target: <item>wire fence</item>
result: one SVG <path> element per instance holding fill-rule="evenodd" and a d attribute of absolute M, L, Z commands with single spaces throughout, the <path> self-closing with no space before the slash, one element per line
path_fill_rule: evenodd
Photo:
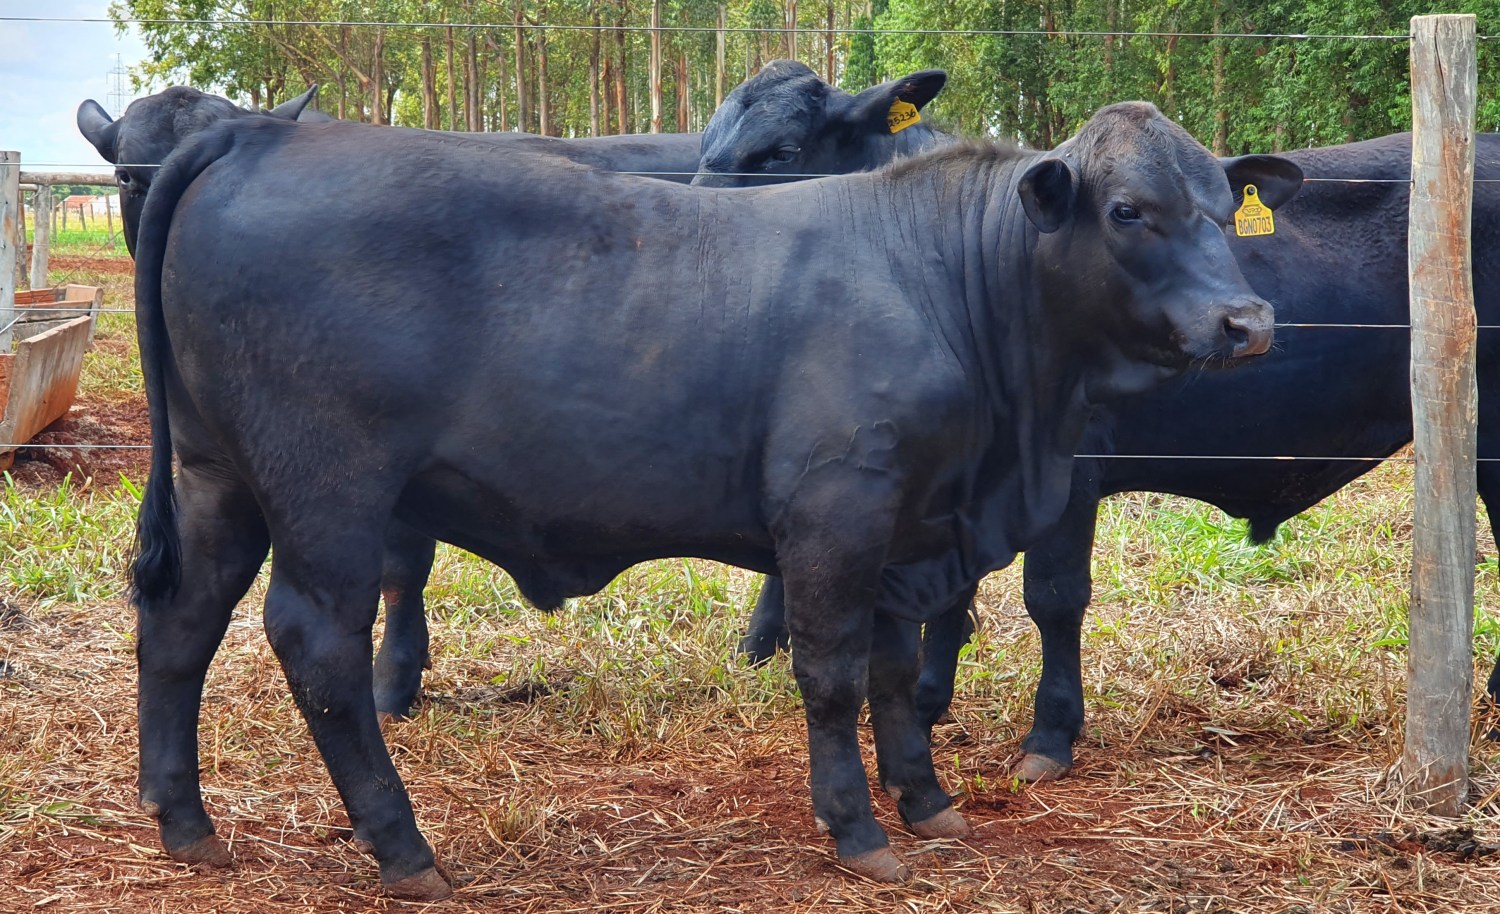
<path fill-rule="evenodd" d="M 852 34 L 975 37 L 1234 39 L 1306 41 L 1353 41 L 1410 42 L 1410 34 L 1211 32 L 1191 32 L 1042 29 L 934 29 L 789 26 L 714 26 L 611 24 L 577 24 L 516 22 L 494 23 L 424 22 L 365 20 L 147 18 L 0 16 L 0 22 L 33 23 L 61 23 L 164 26 L 199 26 L 225 28 L 294 27 L 330 26 L 355 28 L 493 30 L 659 33 L 786 34 Z M 1498 36 L 1478 36 L 1482 42 Z"/>
<path fill-rule="evenodd" d="M 700 33 L 776 35 L 892 35 L 972 37 L 1211 39 L 1274 41 L 1361 41 L 1395 43 L 1410 42 L 1410 34 L 1263 32 L 1192 32 L 1044 29 L 925 29 L 793 26 L 578 24 L 527 22 L 481 23 L 366 20 L 135 18 L 0 15 L 0 23 L 92 24 L 226 28 L 295 27 L 337 27 L 422 30 L 429 29 L 630 33 Z M 1415 461 L 1409 456 L 1145 454 L 1089 453 L 1074 455 L 1084 459 L 1382 463 Z M 120 443 L 0 443 L 2 450 L 149 450 L 151 445 Z M 1410 330 L 1410 323 L 1288 322 L 1274 324 L 1277 330 Z M 1411 178 L 1306 177 L 1305 183 L 1321 184 L 1380 185 L 1410 184 Z M 79 308 L 26 306 L 27 313 L 58 313 L 135 314 L 134 308 Z M 100 168 L 99 162 L 27 162 L 25 168 Z M 682 171 L 631 171 L 624 174 L 661 178 L 690 176 Z M 123 259 L 117 251 L 101 247 L 98 251 L 71 255 L 91 258 Z M 827 173 L 778 174 L 787 180 L 829 177 Z M 122 163 L 111 168 L 159 168 L 161 163 Z M 1500 184 L 1500 178 L 1475 177 L 1474 184 Z M 1500 324 L 1477 324 L 1476 331 L 1500 330 Z M 730 173 L 723 177 L 765 177 L 757 173 Z M 113 174 L 99 174 L 100 184 L 113 184 Z M 1500 462 L 1500 457 L 1479 457 L 1478 462 Z M 1478 41 L 1495 40 L 1499 35 L 1479 35 Z"/>

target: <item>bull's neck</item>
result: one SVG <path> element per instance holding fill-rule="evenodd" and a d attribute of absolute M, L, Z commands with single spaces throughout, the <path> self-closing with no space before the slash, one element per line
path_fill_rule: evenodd
<path fill-rule="evenodd" d="M 1045 301 L 1037 257 L 1038 232 L 1025 215 L 1017 191 L 1018 179 L 1033 159 L 979 156 L 966 163 L 919 161 L 887 179 L 893 212 L 906 215 L 908 237 L 921 245 L 920 269 L 913 267 L 900 277 L 905 294 L 926 316 L 961 367 L 973 404 L 974 473 L 964 502 L 965 528 L 975 532 L 960 548 L 963 575 L 972 578 L 1006 564 L 1061 516 L 1070 490 L 1074 454 L 1088 420 L 1083 360 L 1071 348 L 1065 322 L 1073 303 Z"/>
<path fill-rule="evenodd" d="M 891 181 L 891 192 L 900 212 L 927 213 L 936 257 L 928 259 L 928 269 L 940 271 L 958 307 L 931 316 L 937 323 L 963 321 L 948 338 L 963 340 L 968 351 L 959 355 L 1001 423 L 1028 442 L 1071 456 L 1083 423 L 1063 420 L 1078 415 L 1085 396 L 1086 355 L 1078 349 L 1078 332 L 1066 324 L 1073 302 L 1045 302 L 1042 291 L 1047 285 L 1035 256 L 1039 233 L 1026 216 L 1016 189 L 1021 176 L 1033 159 L 1027 157 L 976 159 L 968 168 L 940 167 L 910 172 Z M 928 287 L 937 280 L 926 277 Z"/>

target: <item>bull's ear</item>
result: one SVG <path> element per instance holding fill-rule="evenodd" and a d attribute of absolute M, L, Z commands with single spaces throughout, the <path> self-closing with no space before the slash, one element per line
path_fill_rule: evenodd
<path fill-rule="evenodd" d="M 269 110 L 268 114 L 290 120 L 296 120 L 303 110 L 316 97 L 319 87 L 315 82 L 310 88 L 303 93 Z"/>
<path fill-rule="evenodd" d="M 1062 227 L 1071 217 L 1077 193 L 1078 176 L 1071 164 L 1061 158 L 1045 157 L 1032 164 L 1021 177 L 1017 190 L 1027 217 L 1041 233 L 1052 233 Z"/>
<path fill-rule="evenodd" d="M 112 163 L 116 162 L 115 146 L 118 125 L 96 101 L 88 98 L 79 107 L 76 116 L 77 126 L 82 134 L 106 160 Z"/>
<path fill-rule="evenodd" d="M 935 69 L 918 71 L 898 79 L 892 80 L 865 90 L 855 96 L 852 111 L 855 123 L 866 124 L 882 132 L 890 132 L 889 119 L 893 106 L 898 102 L 904 102 L 919 110 L 938 95 L 946 83 L 947 75 L 944 70 Z"/>
<path fill-rule="evenodd" d="M 1247 155 L 1238 157 L 1220 159 L 1238 206 L 1243 199 L 1243 189 L 1246 184 L 1255 184 L 1261 202 L 1274 210 L 1294 198 L 1302 186 L 1303 173 L 1299 166 L 1287 159 L 1270 155 Z"/>

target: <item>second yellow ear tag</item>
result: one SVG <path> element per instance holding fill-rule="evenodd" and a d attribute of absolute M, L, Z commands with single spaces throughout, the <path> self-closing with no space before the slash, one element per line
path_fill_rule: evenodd
<path fill-rule="evenodd" d="M 1273 234 L 1275 229 L 1272 211 L 1260 202 L 1257 188 L 1253 185 L 1247 184 L 1244 188 L 1243 203 L 1235 214 L 1236 234 L 1241 237 L 1263 236 Z"/>
<path fill-rule="evenodd" d="M 905 101 L 898 99 L 893 102 L 887 116 L 888 129 L 893 135 L 919 122 L 921 118 L 917 107 Z"/>

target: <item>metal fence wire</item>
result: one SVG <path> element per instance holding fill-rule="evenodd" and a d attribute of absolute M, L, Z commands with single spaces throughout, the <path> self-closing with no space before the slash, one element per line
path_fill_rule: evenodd
<path fill-rule="evenodd" d="M 409 22 L 362 20 L 132 18 L 0 15 L 0 23 L 93 24 L 234 28 L 323 26 L 392 29 L 431 29 L 629 33 L 708 33 L 778 35 L 893 35 L 975 37 L 1224 39 L 1270 41 L 1340 41 L 1411 42 L 1409 33 L 1391 34 L 1234 32 L 1187 32 L 1088 30 L 942 29 L 783 27 L 518 23 Z M 1412 456 L 1274 455 L 1096 454 L 1076 454 L 1077 459 L 1151 460 L 1383 462 L 1414 463 Z M 0 443 L 3 450 L 150 450 L 150 445 L 115 443 Z M 1411 330 L 1410 323 L 1339 323 L 1289 322 L 1274 324 L 1276 329 L 1318 329 Z M 1367 178 L 1307 177 L 1304 183 L 1385 184 L 1411 184 L 1411 178 Z M 34 171 L 40 168 L 67 169 L 100 167 L 98 162 L 25 162 L 24 168 Z M 88 313 L 89 308 L 25 307 L 28 313 Z M 647 177 L 682 177 L 689 173 L 673 171 L 630 171 L 621 173 Z M 778 174 L 778 178 L 817 178 L 833 176 L 827 173 Z M 136 314 L 132 308 L 100 308 L 93 314 Z M 103 248 L 81 256 L 108 259 L 120 259 Z M 122 163 L 115 168 L 158 168 L 160 163 Z M 1500 183 L 1500 177 L 1475 177 L 1474 184 Z M 1477 324 L 1476 331 L 1500 330 L 1500 325 Z M 99 174 L 100 184 L 113 184 L 113 174 Z M 1500 35 L 1477 35 L 1480 42 L 1500 39 Z M 759 174 L 725 173 L 730 177 L 764 177 Z M 1500 462 L 1500 457 L 1478 457 L 1478 462 Z"/>

